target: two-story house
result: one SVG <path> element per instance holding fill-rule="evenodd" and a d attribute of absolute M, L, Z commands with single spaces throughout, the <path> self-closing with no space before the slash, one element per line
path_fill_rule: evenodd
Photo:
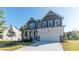
<path fill-rule="evenodd" d="M 60 41 L 60 37 L 63 36 L 64 28 L 64 27 L 62 23 L 62 19 L 63 19 L 65 18 L 61 16 L 56 13 L 55 12 L 50 10 L 42 19 L 36 20 L 35 19 L 31 17 L 27 23 L 25 24 L 28 25 L 28 31 L 27 29 L 28 35 L 26 37 L 29 39 L 31 39 L 35 41 L 46 41 L 55 42 L 59 42 Z M 39 15 L 38 14 L 38 16 L 39 16 Z"/>

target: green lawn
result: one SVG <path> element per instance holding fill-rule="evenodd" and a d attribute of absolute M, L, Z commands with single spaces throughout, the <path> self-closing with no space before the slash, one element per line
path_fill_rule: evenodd
<path fill-rule="evenodd" d="M 64 42 L 62 44 L 63 49 L 66 51 L 79 51 L 79 40 L 64 40 Z"/>
<path fill-rule="evenodd" d="M 8 45 L 5 44 L 8 44 L 12 42 L 13 41 L 10 41 L 0 40 L 0 50 L 8 51 L 12 51 L 15 50 L 19 48 L 21 48 L 27 45 L 31 44 L 31 42 L 15 42 L 15 45 L 6 46 Z"/>

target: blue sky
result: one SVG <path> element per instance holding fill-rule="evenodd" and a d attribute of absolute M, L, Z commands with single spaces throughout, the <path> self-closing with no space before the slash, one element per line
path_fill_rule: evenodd
<path fill-rule="evenodd" d="M 6 19 L 3 19 L 7 22 L 5 22 L 6 26 L 9 26 L 11 23 L 14 27 L 15 25 L 18 29 L 19 28 L 26 23 L 29 19 L 31 17 L 35 18 L 37 20 L 38 19 L 42 19 L 49 10 L 51 10 L 55 12 L 64 17 L 63 22 L 63 23 L 65 26 L 65 30 L 63 31 L 70 31 L 75 29 L 79 30 L 79 8 L 75 7 L 53 7 L 55 8 L 51 7 L 53 8 L 49 7 L 51 8 L 47 7 L 49 8 L 45 7 L 47 8 L 41 7 L 39 8 L 35 7 L 37 8 L 33 7 L 2 7 L 4 8 L 1 7 L 0 9 L 4 11 L 4 18 Z"/>

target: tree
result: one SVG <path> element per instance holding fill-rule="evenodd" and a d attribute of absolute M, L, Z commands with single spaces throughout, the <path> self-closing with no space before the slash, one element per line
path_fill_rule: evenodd
<path fill-rule="evenodd" d="M 77 39 L 79 36 L 77 32 L 73 32 L 72 34 L 72 38 Z"/>
<path fill-rule="evenodd" d="M 70 37 L 72 33 L 73 32 L 67 32 L 67 36 L 68 40 L 71 39 Z"/>
<path fill-rule="evenodd" d="M 12 38 L 16 35 L 14 31 L 13 30 L 12 24 L 10 28 L 8 31 L 7 35 L 10 37 L 11 37 L 11 42 L 12 40 Z"/>
<path fill-rule="evenodd" d="M 0 26 L 3 25 L 5 21 L 1 19 L 4 19 L 3 14 L 4 14 L 2 9 L 1 11 L 0 9 Z"/>
<path fill-rule="evenodd" d="M 0 20 L 2 21 L 0 21 L 0 26 L 4 24 L 5 21 Z"/>
<path fill-rule="evenodd" d="M 3 14 L 4 14 L 2 9 L 1 11 L 0 9 L 0 18 L 3 19 L 4 19 Z"/>
<path fill-rule="evenodd" d="M 1 25 L 3 25 L 5 21 L 4 22 L 3 18 L 4 20 L 3 13 L 4 15 L 3 10 L 0 10 L 0 24 L 1 30 L 0 28 L 0 33 L 2 33 L 4 29 L 2 29 L 3 26 Z"/>
<path fill-rule="evenodd" d="M 68 33 L 64 32 L 64 38 L 67 38 L 67 34 Z"/>

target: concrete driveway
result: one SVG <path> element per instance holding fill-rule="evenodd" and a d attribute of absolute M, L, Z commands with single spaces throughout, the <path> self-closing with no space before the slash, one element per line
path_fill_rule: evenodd
<path fill-rule="evenodd" d="M 26 46 L 25 47 L 15 50 L 16 51 L 63 51 L 63 49 L 61 45 L 61 43 L 52 43 L 48 42 L 50 43 L 46 42 L 37 42 L 35 43 L 30 44 L 32 45 Z"/>

